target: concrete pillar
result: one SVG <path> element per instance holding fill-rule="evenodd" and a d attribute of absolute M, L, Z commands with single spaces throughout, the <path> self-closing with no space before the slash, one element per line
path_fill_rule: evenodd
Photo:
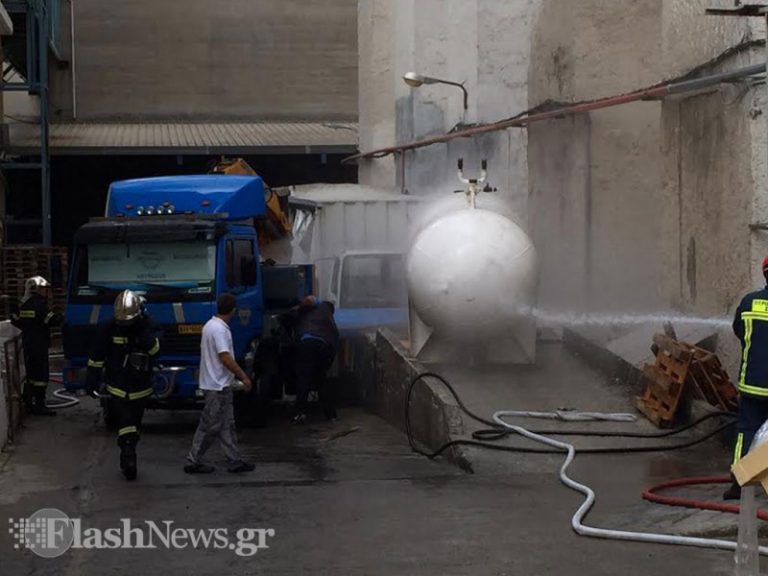
<path fill-rule="evenodd" d="M 394 55 L 396 43 L 394 32 L 397 3 L 390 0 L 360 0 L 358 4 L 359 86 L 359 146 L 361 150 L 370 150 L 392 145 L 395 141 L 395 76 Z M 397 185 L 396 164 L 392 157 L 371 161 L 361 160 L 358 177 L 361 184 L 384 188 L 393 188 Z"/>

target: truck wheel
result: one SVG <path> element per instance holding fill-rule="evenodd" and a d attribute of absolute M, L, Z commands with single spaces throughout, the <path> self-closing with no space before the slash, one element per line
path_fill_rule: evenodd
<path fill-rule="evenodd" d="M 117 418 L 113 402 L 108 398 L 101 400 L 103 421 L 106 429 L 113 431 L 117 429 Z"/>

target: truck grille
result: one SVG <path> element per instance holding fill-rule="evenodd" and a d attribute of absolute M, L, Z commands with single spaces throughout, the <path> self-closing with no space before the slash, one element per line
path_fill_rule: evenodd
<path fill-rule="evenodd" d="M 178 326 L 172 325 L 161 326 L 164 332 L 160 340 L 160 356 L 171 355 L 200 355 L 200 350 L 201 336 L 198 334 L 178 334 Z"/>
<path fill-rule="evenodd" d="M 200 344 L 201 336 L 197 334 L 179 334 L 177 325 L 163 325 L 159 327 L 163 332 L 160 337 L 160 356 L 177 355 L 189 355 L 196 356 L 200 354 Z M 71 325 L 67 324 L 63 329 L 64 354 L 68 357 L 87 357 L 98 334 L 98 326 Z"/>

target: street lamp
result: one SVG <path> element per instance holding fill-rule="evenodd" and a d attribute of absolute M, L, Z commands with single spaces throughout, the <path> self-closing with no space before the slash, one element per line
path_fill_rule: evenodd
<path fill-rule="evenodd" d="M 464 98 L 463 103 L 465 112 L 468 108 L 468 93 L 463 84 L 418 74 L 414 72 L 408 72 L 403 77 L 404 82 L 414 89 L 424 84 L 437 84 L 437 83 L 450 85 L 458 87 L 463 91 Z"/>

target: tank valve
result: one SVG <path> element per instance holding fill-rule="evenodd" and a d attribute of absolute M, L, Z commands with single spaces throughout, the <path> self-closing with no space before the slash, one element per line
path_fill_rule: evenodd
<path fill-rule="evenodd" d="M 458 177 L 461 182 L 467 186 L 465 193 L 471 208 L 476 209 L 476 197 L 478 193 L 495 191 L 495 189 L 490 189 L 489 185 L 481 186 L 485 183 L 487 176 L 487 160 L 483 159 L 481 163 L 481 173 L 479 178 L 467 178 L 464 176 L 463 165 L 463 160 L 461 157 L 458 161 Z"/>

